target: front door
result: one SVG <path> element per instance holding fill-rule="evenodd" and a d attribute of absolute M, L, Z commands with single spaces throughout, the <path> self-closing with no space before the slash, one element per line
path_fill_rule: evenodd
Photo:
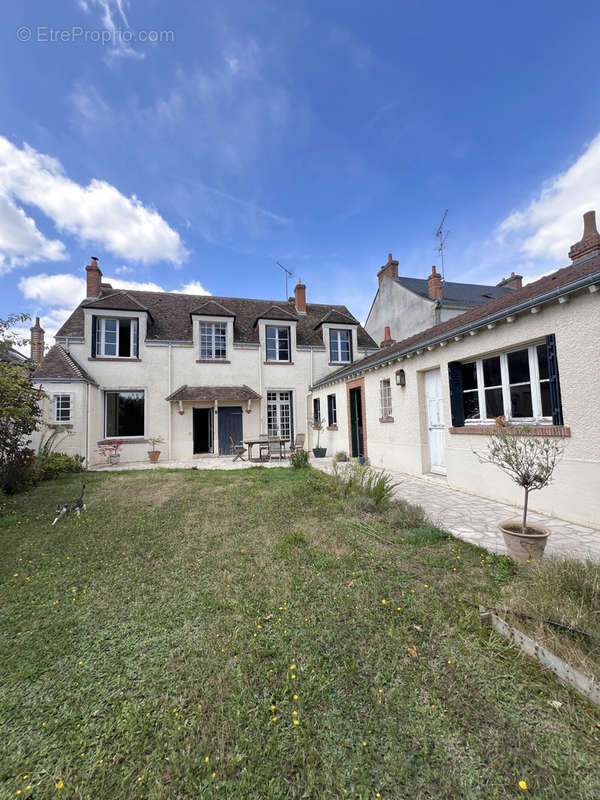
<path fill-rule="evenodd" d="M 193 408 L 193 453 L 198 454 L 209 453 L 213 452 L 213 408 Z"/>
<path fill-rule="evenodd" d="M 224 455 L 234 454 L 231 443 L 231 438 L 235 444 L 241 444 L 243 437 L 243 411 L 241 406 L 225 407 L 218 407 L 218 424 L 219 454 Z"/>
<path fill-rule="evenodd" d="M 361 387 L 349 389 L 351 431 L 352 457 L 360 457 L 364 456 L 364 432 L 363 427 L 362 404 Z"/>
<path fill-rule="evenodd" d="M 425 372 L 425 392 L 430 462 L 430 472 L 446 475 L 445 448 L 445 441 L 446 431 L 444 420 L 440 369 Z"/>

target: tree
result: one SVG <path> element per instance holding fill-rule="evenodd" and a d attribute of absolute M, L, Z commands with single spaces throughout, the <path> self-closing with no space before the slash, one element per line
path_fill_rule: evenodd
<path fill-rule="evenodd" d="M 526 527 L 529 492 L 544 488 L 550 484 L 554 470 L 563 455 L 564 447 L 562 443 L 551 437 L 535 435 L 529 427 L 509 426 L 502 416 L 496 419 L 496 425 L 489 438 L 487 452 L 477 454 L 481 462 L 496 465 L 510 477 L 516 484 L 525 490 L 522 524 L 522 533 L 526 534 Z"/>

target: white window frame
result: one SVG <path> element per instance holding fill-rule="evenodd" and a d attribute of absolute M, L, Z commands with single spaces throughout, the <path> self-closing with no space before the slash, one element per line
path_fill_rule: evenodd
<path fill-rule="evenodd" d="M 96 344 L 96 357 L 117 358 L 125 360 L 139 357 L 135 347 L 137 337 L 138 325 L 138 319 L 126 317 L 97 317 Z M 120 321 L 125 320 L 130 321 L 130 356 L 119 356 Z M 115 354 L 106 354 L 106 347 L 105 334 L 107 321 L 114 321 L 116 324 L 116 335 Z"/>
<path fill-rule="evenodd" d="M 352 351 L 353 347 L 352 336 L 352 330 L 344 328 L 329 328 L 329 335 L 330 362 L 337 364 L 344 364 L 352 362 Z M 348 347 L 348 359 L 341 359 L 342 348 L 341 346 L 342 334 L 347 335 Z M 333 344 L 332 339 L 336 339 L 336 345 L 338 353 L 338 358 L 334 358 L 332 344 Z"/>
<path fill-rule="evenodd" d="M 291 340 L 291 330 L 289 326 L 265 325 L 265 361 L 273 363 L 274 362 L 290 363 L 292 361 Z M 288 358 L 279 358 L 280 350 L 279 330 L 283 330 L 287 331 L 288 345 Z M 269 358 L 268 337 L 268 331 L 271 329 L 276 330 L 277 334 L 275 338 L 275 358 Z"/>
<path fill-rule="evenodd" d="M 122 388 L 120 389 L 107 389 L 103 391 L 104 421 L 104 429 L 103 431 L 105 440 L 121 440 L 145 438 L 147 426 L 147 392 L 143 389 L 135 388 Z M 125 394 L 127 393 L 137 393 L 143 395 L 144 421 L 144 429 L 142 434 L 136 434 L 131 436 L 119 435 L 108 435 L 107 428 L 108 419 L 107 410 L 107 394 Z"/>
<path fill-rule="evenodd" d="M 54 393 L 52 397 L 53 399 L 53 413 L 52 415 L 53 423 L 58 424 L 69 424 L 72 422 L 73 414 L 73 396 L 69 393 Z M 59 399 L 68 398 L 68 408 L 69 414 L 68 419 L 59 419 L 58 415 L 59 405 Z"/>
<path fill-rule="evenodd" d="M 266 412 L 267 432 L 269 436 L 283 436 L 285 432 L 282 433 L 282 429 L 287 423 L 289 438 L 285 440 L 291 443 L 293 432 L 292 428 L 293 412 L 293 392 L 290 390 L 267 390 Z M 273 434 L 269 429 L 269 405 L 274 409 L 274 415 L 277 427 L 277 433 Z M 287 420 L 281 410 L 287 407 Z"/>
<path fill-rule="evenodd" d="M 385 419 L 386 418 L 392 417 L 392 405 L 391 382 L 390 377 L 385 379 L 381 379 L 379 383 L 380 417 Z"/>
<path fill-rule="evenodd" d="M 227 361 L 227 323 L 223 322 L 212 322 L 200 321 L 198 330 L 199 344 L 199 360 Z M 203 325 L 211 329 L 210 337 L 211 355 L 207 356 L 202 354 L 202 333 Z M 224 355 L 218 357 L 215 355 L 216 351 L 216 328 L 218 327 L 223 329 L 224 351 Z"/>
<path fill-rule="evenodd" d="M 532 344 L 517 346 L 500 353 L 494 353 L 475 359 L 465 360 L 464 364 L 476 362 L 477 390 L 480 413 L 480 417 L 476 419 L 465 419 L 465 425 L 493 424 L 495 419 L 483 415 L 487 413 L 485 401 L 485 389 L 494 387 L 484 387 L 483 361 L 489 358 L 500 357 L 500 362 L 502 395 L 504 414 L 505 419 L 522 425 L 533 424 L 552 425 L 552 416 L 542 416 L 542 404 L 540 386 L 540 382 L 549 383 L 549 379 L 540 379 L 537 351 L 537 347 L 546 343 L 538 341 Z M 511 399 L 509 377 L 508 354 L 527 350 L 528 354 L 533 415 L 529 417 L 511 417 Z M 527 382 L 512 385 L 523 385 Z M 472 392 L 476 390 L 466 390 Z"/>
<path fill-rule="evenodd" d="M 337 397 L 335 393 L 327 395 L 327 406 L 328 422 L 328 426 L 337 426 Z M 330 402 L 330 398 L 333 398 L 333 402 Z"/>

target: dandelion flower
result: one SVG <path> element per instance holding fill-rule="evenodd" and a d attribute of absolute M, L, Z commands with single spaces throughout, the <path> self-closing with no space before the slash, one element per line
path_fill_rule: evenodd
<path fill-rule="evenodd" d="M 293 713 L 293 716 L 297 716 L 298 712 L 294 710 L 292 713 Z"/>
<path fill-rule="evenodd" d="M 298 699 L 298 695 L 295 694 L 293 697 L 293 698 L 296 702 Z"/>
<path fill-rule="evenodd" d="M 291 679 L 294 680 L 296 679 L 296 675 L 294 673 L 291 675 Z"/>
<path fill-rule="evenodd" d="M 295 726 L 299 725 L 299 722 L 296 718 L 295 720 L 294 718 L 293 723 Z"/>
<path fill-rule="evenodd" d="M 276 706 L 275 705 L 271 705 L 270 709 L 271 711 L 275 711 L 276 710 Z"/>
<path fill-rule="evenodd" d="M 381 602 L 382 605 L 385 605 L 387 601 L 385 600 L 387 599 L 382 599 Z"/>
<path fill-rule="evenodd" d="M 64 784 L 62 780 L 59 780 L 56 784 L 56 788 L 57 790 L 61 790 L 64 786 Z"/>
<path fill-rule="evenodd" d="M 204 760 L 206 762 L 204 763 L 209 763 L 209 758 L 207 755 Z"/>
<path fill-rule="evenodd" d="M 271 721 L 275 723 L 276 721 L 277 723 L 278 718 L 277 716 L 273 716 Z"/>
<path fill-rule="evenodd" d="M 527 790 L 528 788 L 526 781 L 522 780 L 520 780 L 518 786 L 519 784 L 519 788 L 523 790 Z"/>
<path fill-rule="evenodd" d="M 214 779 L 216 778 L 216 772 L 214 772 L 211 774 L 211 778 Z"/>
<path fill-rule="evenodd" d="M 296 669 L 296 665 L 295 664 L 291 664 L 289 668 L 290 670 L 294 670 Z"/>

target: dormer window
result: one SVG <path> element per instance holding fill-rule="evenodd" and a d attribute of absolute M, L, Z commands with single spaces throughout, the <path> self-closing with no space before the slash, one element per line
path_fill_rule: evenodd
<path fill-rule="evenodd" d="M 200 360 L 225 360 L 227 357 L 226 340 L 226 323 L 208 323 L 200 322 Z"/>
<path fill-rule="evenodd" d="M 330 329 L 330 359 L 332 363 L 347 363 L 352 361 L 352 335 L 350 330 L 344 329 Z"/>
<path fill-rule="evenodd" d="M 290 327 L 266 326 L 266 360 L 279 362 L 284 361 L 290 362 Z"/>
<path fill-rule="evenodd" d="M 95 357 L 118 358 L 138 358 L 138 319 L 97 317 L 96 322 L 96 342 Z"/>

